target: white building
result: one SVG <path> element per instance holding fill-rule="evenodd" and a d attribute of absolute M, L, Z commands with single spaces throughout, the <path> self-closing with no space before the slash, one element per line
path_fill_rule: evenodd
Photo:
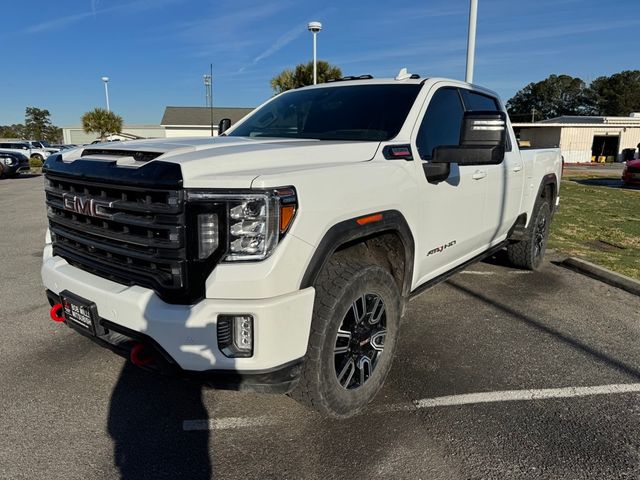
<path fill-rule="evenodd" d="M 167 106 L 165 110 L 160 125 L 124 125 L 120 134 L 108 136 L 110 140 L 127 140 L 143 138 L 157 138 L 195 136 L 211 136 L 211 110 L 206 107 L 185 107 Z M 219 122 L 224 118 L 229 118 L 233 125 L 254 109 L 250 108 L 230 107 L 213 107 L 213 134 L 217 135 Z M 87 144 L 99 139 L 95 133 L 85 133 L 82 126 L 63 127 L 64 144 Z"/>
<path fill-rule="evenodd" d="M 568 116 L 563 116 L 534 123 L 513 123 L 514 127 L 521 143 L 527 143 L 533 148 L 560 147 L 566 163 L 588 163 L 594 161 L 604 162 L 625 161 L 625 154 L 630 155 L 630 149 L 635 150 L 640 142 L 640 115 L 633 114 L 629 117 Z"/>
<path fill-rule="evenodd" d="M 218 125 L 220 121 L 225 118 L 229 118 L 233 125 L 253 110 L 252 108 L 230 107 L 214 107 L 212 110 L 207 107 L 187 107 L 167 106 L 161 121 L 161 126 L 165 129 L 166 137 L 203 136 L 211 136 L 211 126 L 213 123 L 213 133 L 215 137 L 218 133 Z M 213 112 L 213 122 L 211 115 Z"/>

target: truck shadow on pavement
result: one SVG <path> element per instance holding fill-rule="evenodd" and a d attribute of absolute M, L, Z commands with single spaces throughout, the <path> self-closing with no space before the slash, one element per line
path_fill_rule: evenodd
<path fill-rule="evenodd" d="M 470 297 L 486 303 L 508 315 L 512 318 L 516 319 L 544 333 L 552 336 L 569 347 L 590 355 L 600 361 L 608 365 L 614 369 L 626 375 L 635 379 L 640 379 L 640 370 L 632 366 L 618 360 L 554 328 L 548 326 L 541 322 L 506 305 L 462 285 L 454 280 L 448 280 L 448 285 L 461 293 L 465 294 Z"/>
<path fill-rule="evenodd" d="M 157 479 L 168 478 L 208 479 L 212 477 L 212 469 L 209 457 L 209 430 L 203 430 L 184 433 L 181 418 L 208 419 L 208 414 L 202 400 L 202 386 L 144 371 L 126 361 L 111 397 L 107 429 L 114 443 L 114 462 L 122 479 Z"/>

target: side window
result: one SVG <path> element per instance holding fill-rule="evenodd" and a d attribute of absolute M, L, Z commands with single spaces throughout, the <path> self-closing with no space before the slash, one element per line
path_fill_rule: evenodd
<path fill-rule="evenodd" d="M 462 89 L 462 95 L 465 105 L 466 111 L 485 111 L 500 110 L 498 103 L 494 98 L 468 90 Z"/>
<path fill-rule="evenodd" d="M 441 146 L 454 146 L 459 145 L 460 139 L 460 134 L 464 111 L 458 90 L 454 88 L 445 87 L 437 90 L 431 99 L 419 130 L 416 142 L 419 154 L 422 159 L 431 159 L 435 148 Z"/>

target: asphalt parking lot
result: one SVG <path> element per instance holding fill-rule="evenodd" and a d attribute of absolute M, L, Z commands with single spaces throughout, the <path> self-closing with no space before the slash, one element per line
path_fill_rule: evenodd
<path fill-rule="evenodd" d="M 540 272 L 529 273 L 507 268 L 498 257 L 459 274 L 412 301 L 405 320 L 392 372 L 383 390 L 364 414 L 342 421 L 323 419 L 284 396 L 205 390 L 193 385 L 143 372 L 63 326 L 50 322 L 39 271 L 45 224 L 41 176 L 0 181 L 0 287 L 2 336 L 0 343 L 0 479 L 238 478 L 577 479 L 640 478 L 640 299 L 548 262 Z"/>

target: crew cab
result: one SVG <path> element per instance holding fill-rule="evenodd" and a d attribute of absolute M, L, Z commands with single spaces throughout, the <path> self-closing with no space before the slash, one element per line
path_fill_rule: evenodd
<path fill-rule="evenodd" d="M 494 91 L 443 77 L 422 79 L 402 71 L 395 79 L 360 77 L 292 90 L 273 97 L 227 131 L 223 120 L 218 137 L 135 141 L 94 145 L 50 156 L 44 167 L 49 227 L 41 274 L 51 306 L 51 316 L 98 343 L 130 358 L 135 365 L 193 379 L 215 387 L 285 393 L 325 414 L 337 417 L 351 416 L 365 407 L 382 387 L 396 350 L 400 321 L 411 298 L 473 263 L 503 248 L 515 267 L 537 269 L 543 260 L 551 218 L 558 202 L 562 157 L 557 149 L 520 151 L 503 105 Z"/>

